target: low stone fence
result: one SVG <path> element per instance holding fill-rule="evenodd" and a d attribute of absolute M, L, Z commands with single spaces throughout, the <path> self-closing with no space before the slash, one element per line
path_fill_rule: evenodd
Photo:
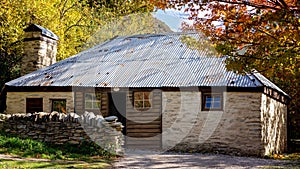
<path fill-rule="evenodd" d="M 79 145 L 85 142 L 94 142 L 99 145 L 104 149 L 110 152 L 118 154 L 122 154 L 123 152 L 122 145 L 124 144 L 124 140 L 122 132 L 123 127 L 121 123 L 117 121 L 117 117 L 113 116 L 108 117 L 104 118 L 100 115 L 95 115 L 91 112 L 86 112 L 81 115 L 78 115 L 74 113 L 65 114 L 56 112 L 49 113 L 39 112 L 41 113 L 27 114 L 1 114 L 0 117 L 1 120 L 0 125 L 0 131 L 4 131 L 7 133 L 18 136 L 22 138 L 29 138 L 53 144 L 64 144 L 68 143 L 70 144 Z"/>

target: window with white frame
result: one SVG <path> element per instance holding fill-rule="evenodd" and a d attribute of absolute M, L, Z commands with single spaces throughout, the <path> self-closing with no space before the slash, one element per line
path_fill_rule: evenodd
<path fill-rule="evenodd" d="M 149 110 L 152 106 L 152 92 L 134 92 L 134 107 L 136 110 L 143 111 Z"/>
<path fill-rule="evenodd" d="M 223 108 L 223 94 L 221 93 L 203 93 L 202 102 L 202 110 L 222 110 Z"/>
<path fill-rule="evenodd" d="M 101 94 L 99 93 L 85 93 L 85 109 L 97 109 L 101 108 Z"/>

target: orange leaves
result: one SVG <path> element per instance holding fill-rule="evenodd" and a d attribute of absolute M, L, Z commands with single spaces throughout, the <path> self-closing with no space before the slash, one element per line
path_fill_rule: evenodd
<path fill-rule="evenodd" d="M 163 10 L 167 8 L 168 6 L 167 1 L 163 0 L 150 0 L 150 4 L 152 4 L 158 8 L 160 9 L 164 9 Z"/>
<path fill-rule="evenodd" d="M 239 26 L 238 24 L 237 29 L 239 32 L 243 32 L 243 28 L 240 24 Z"/>
<path fill-rule="evenodd" d="M 215 30 L 216 35 L 220 36 L 223 32 L 222 28 L 220 27 Z"/>

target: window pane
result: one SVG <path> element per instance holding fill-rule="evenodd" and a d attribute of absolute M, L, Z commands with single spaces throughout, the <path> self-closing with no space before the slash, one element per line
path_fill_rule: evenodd
<path fill-rule="evenodd" d="M 213 107 L 214 108 L 220 109 L 221 107 L 221 103 L 219 102 L 214 102 Z"/>
<path fill-rule="evenodd" d="M 147 110 L 144 108 L 151 108 L 152 104 L 152 93 L 150 92 L 134 92 L 134 108 L 136 108 L 138 110 Z"/>
<path fill-rule="evenodd" d="M 66 113 L 66 100 L 52 100 L 52 111 L 56 111 L 60 113 Z"/>
<path fill-rule="evenodd" d="M 142 100 L 143 98 L 143 92 L 135 92 L 134 95 L 134 100 Z"/>
<path fill-rule="evenodd" d="M 215 96 L 214 99 L 214 101 L 221 101 L 221 100 L 220 96 Z"/>
<path fill-rule="evenodd" d="M 151 95 L 150 97 L 150 92 L 144 92 L 144 99 L 146 100 L 150 99 Z"/>
<path fill-rule="evenodd" d="M 151 106 L 151 105 L 150 101 L 145 101 L 144 104 L 144 108 L 150 108 Z"/>
<path fill-rule="evenodd" d="M 93 99 L 93 98 L 92 94 L 90 94 L 86 93 L 85 96 L 85 100 L 87 100 L 92 101 Z"/>
<path fill-rule="evenodd" d="M 218 93 L 206 93 L 208 94 L 203 94 L 203 109 L 208 110 L 214 110 L 214 109 L 218 110 L 222 109 L 222 94 Z"/>
<path fill-rule="evenodd" d="M 135 101 L 135 103 L 134 107 L 137 108 L 143 108 L 143 101 Z"/>
<path fill-rule="evenodd" d="M 101 93 L 86 93 L 85 96 L 85 108 L 88 109 L 96 109 L 101 108 Z"/>
<path fill-rule="evenodd" d="M 212 97 L 208 97 L 207 95 L 206 100 L 207 101 L 212 101 Z"/>
<path fill-rule="evenodd" d="M 93 108 L 92 103 L 93 102 L 86 102 L 85 104 L 85 108 L 90 109 L 92 109 Z"/>
<path fill-rule="evenodd" d="M 205 108 L 210 108 L 211 107 L 211 103 L 207 102 L 205 105 Z"/>

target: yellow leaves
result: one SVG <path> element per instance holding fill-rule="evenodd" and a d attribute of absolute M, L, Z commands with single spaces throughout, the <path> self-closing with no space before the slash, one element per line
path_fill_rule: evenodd
<path fill-rule="evenodd" d="M 284 155 L 280 154 L 274 154 L 273 157 L 275 159 L 283 159 L 284 157 Z"/>
<path fill-rule="evenodd" d="M 104 22 L 116 17 L 140 10 L 145 12 L 144 8 L 148 8 L 149 2 L 143 1 L 138 1 L 139 3 L 136 1 L 127 1 L 123 3 L 125 1 L 117 0 L 110 4 L 114 8 L 110 8 L 108 3 L 106 8 L 97 5 L 90 7 L 91 1 L 85 0 L 41 0 L 37 1 L 27 0 L 1 0 L 0 17 L 1 26 L 0 29 L 1 36 L 0 41 L 0 48 L 7 43 L 11 43 L 18 40 L 22 39 L 23 29 L 32 23 L 38 24 L 52 31 L 60 37 L 57 56 L 59 60 L 70 56 L 80 51 L 80 47 Z M 94 5 L 97 2 L 93 2 Z"/>

